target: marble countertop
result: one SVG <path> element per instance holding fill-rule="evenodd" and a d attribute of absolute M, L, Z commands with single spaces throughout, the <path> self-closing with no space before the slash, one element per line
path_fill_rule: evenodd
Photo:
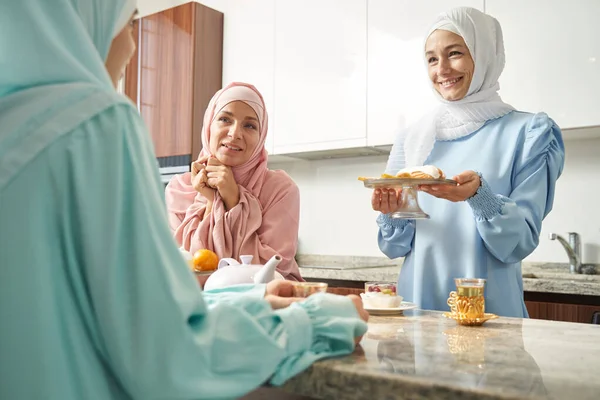
<path fill-rule="evenodd" d="M 334 280 L 361 281 L 397 281 L 403 260 L 391 260 L 371 257 L 306 256 L 298 259 L 301 274 L 304 278 Z M 558 263 L 532 263 L 524 262 L 522 266 L 524 291 L 531 292 L 570 294 L 600 296 L 600 275 L 569 274 L 569 265 Z"/>
<path fill-rule="evenodd" d="M 385 317 L 371 317 L 368 331 L 357 350 L 350 356 L 319 361 L 306 371 L 287 382 L 282 388 L 287 392 L 319 399 L 386 399 L 399 398 L 422 399 L 533 399 L 541 398 L 590 400 L 600 398 L 600 326 L 539 320 L 501 318 L 487 322 L 481 327 L 460 327 L 454 321 L 444 318 L 441 312 L 415 310 L 406 312 L 405 316 Z"/>

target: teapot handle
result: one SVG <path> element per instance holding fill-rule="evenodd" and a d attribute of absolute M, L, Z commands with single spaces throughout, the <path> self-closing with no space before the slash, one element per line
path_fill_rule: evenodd
<path fill-rule="evenodd" d="M 240 255 L 240 260 L 241 260 L 243 265 L 249 265 L 252 263 L 253 255 Z"/>
<path fill-rule="evenodd" d="M 219 261 L 218 265 L 218 269 L 220 269 L 220 268 L 232 265 L 239 265 L 239 262 L 236 260 L 232 258 L 223 258 Z"/>

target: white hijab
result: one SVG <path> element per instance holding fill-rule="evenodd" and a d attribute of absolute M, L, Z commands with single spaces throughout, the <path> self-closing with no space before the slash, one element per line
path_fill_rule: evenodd
<path fill-rule="evenodd" d="M 464 39 L 474 61 L 474 74 L 467 94 L 463 99 L 455 101 L 444 100 L 438 92 L 434 90 L 436 98 L 442 103 L 434 109 L 433 115 L 428 115 L 402 133 L 388 163 L 388 171 L 395 174 L 400 168 L 423 165 L 430 153 L 436 140 L 451 140 L 467 136 L 482 127 L 486 121 L 498 118 L 514 110 L 512 106 L 503 102 L 498 93 L 499 87 L 498 81 L 505 64 L 504 44 L 501 27 L 496 19 L 476 9 L 467 7 L 458 7 L 439 15 L 429 31 L 425 40 L 436 30 L 441 29 L 450 31 L 459 35 Z"/>

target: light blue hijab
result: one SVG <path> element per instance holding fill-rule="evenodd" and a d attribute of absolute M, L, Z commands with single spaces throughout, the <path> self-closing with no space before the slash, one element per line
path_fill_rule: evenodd
<path fill-rule="evenodd" d="M 0 189 L 6 184 L 50 142 L 113 105 L 128 102 L 125 97 L 117 94 L 104 64 L 114 37 L 125 25 L 135 10 L 136 0 L 0 0 Z"/>
<path fill-rule="evenodd" d="M 104 65 L 113 38 L 124 26 L 123 16 L 128 14 L 127 19 L 132 15 L 135 9 L 135 2 L 125 0 L 0 0 L 0 98 L 28 88 L 53 84 L 84 82 L 112 90 L 112 83 Z"/>

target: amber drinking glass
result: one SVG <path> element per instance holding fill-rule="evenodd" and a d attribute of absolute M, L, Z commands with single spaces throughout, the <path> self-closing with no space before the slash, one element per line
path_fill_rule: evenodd
<path fill-rule="evenodd" d="M 463 278 L 456 278 L 455 282 L 457 290 L 450 293 L 447 303 L 450 307 L 451 312 L 460 320 L 463 319 L 476 319 L 483 318 L 485 313 L 485 300 L 484 295 L 485 279 Z"/>

